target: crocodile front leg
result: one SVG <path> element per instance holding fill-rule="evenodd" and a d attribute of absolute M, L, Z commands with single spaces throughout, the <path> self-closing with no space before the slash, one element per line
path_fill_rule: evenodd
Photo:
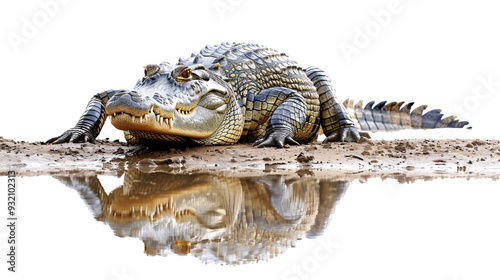
<path fill-rule="evenodd" d="M 314 84 L 317 89 L 320 100 L 320 107 L 321 125 L 324 132 L 327 137 L 324 142 L 357 142 L 360 138 L 359 132 L 357 130 L 347 111 L 335 94 L 335 90 L 331 81 L 324 71 L 315 67 L 311 67 L 306 70 L 306 73 L 309 78 Z"/>
<path fill-rule="evenodd" d="M 105 122 L 107 115 L 105 111 L 105 107 L 108 100 L 118 92 L 122 90 L 111 90 L 99 93 L 93 96 L 89 102 L 86 109 L 75 126 L 68 130 L 58 137 L 54 137 L 48 140 L 47 143 L 55 143 L 53 144 L 71 142 L 89 142 L 94 143 L 96 138 L 99 134 Z"/>
<path fill-rule="evenodd" d="M 297 133 L 305 124 L 307 117 L 307 105 L 304 97 L 294 90 L 280 87 L 275 87 L 261 91 L 255 98 L 253 108 L 253 116 L 252 120 L 258 121 L 259 125 L 266 124 L 266 132 L 264 137 L 256 141 L 254 145 L 260 148 L 261 147 L 273 146 L 281 148 L 286 144 L 300 145 L 294 138 Z"/>

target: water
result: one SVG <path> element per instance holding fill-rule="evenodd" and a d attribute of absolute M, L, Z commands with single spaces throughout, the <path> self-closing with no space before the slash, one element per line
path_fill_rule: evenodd
<path fill-rule="evenodd" d="M 371 178 L 365 181 L 342 181 L 308 176 L 286 175 L 271 175 L 240 178 L 209 175 L 181 175 L 127 171 L 121 178 L 93 174 L 28 177 L 18 178 L 18 274 L 7 273 L 5 265 L 1 272 L 11 279 L 63 278 L 90 279 L 136 279 L 181 277 L 191 279 L 259 279 L 469 279 L 499 279 L 500 247 L 500 189 L 497 182 L 486 179 L 441 179 L 401 184 L 392 179 Z M 7 252 L 6 231 L 2 228 L 1 252 Z"/>

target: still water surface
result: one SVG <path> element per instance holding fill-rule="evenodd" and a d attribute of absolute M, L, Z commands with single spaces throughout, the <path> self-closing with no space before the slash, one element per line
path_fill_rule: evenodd
<path fill-rule="evenodd" d="M 366 182 L 333 180 L 324 178 L 272 175 L 245 178 L 221 177 L 210 175 L 181 175 L 128 171 L 120 178 L 93 175 L 85 176 L 27 177 L 19 178 L 18 274 L 5 274 L 11 279 L 36 279 L 40 277 L 56 279 L 168 279 L 175 277 L 198 279 L 401 279 L 500 279 L 500 185 L 492 180 L 441 179 L 400 184 L 393 180 L 370 179 Z M 7 250 L 2 229 L 2 253 Z"/>

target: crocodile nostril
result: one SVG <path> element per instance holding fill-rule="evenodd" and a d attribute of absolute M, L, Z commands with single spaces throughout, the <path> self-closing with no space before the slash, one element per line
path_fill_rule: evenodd
<path fill-rule="evenodd" d="M 121 91 L 117 92 L 114 96 L 119 97 L 129 93 L 128 91 Z"/>
<path fill-rule="evenodd" d="M 129 92 L 130 96 L 135 97 L 142 97 L 141 94 L 140 94 L 136 91 L 131 91 Z"/>

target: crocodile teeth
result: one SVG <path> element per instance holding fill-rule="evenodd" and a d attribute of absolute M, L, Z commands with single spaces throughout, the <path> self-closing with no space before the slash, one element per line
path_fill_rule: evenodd
<path fill-rule="evenodd" d="M 116 117 L 117 114 L 115 113 L 114 112 L 113 117 Z"/>
<path fill-rule="evenodd" d="M 157 122 L 161 121 L 160 120 L 160 116 L 159 115 L 155 115 Z"/>
<path fill-rule="evenodd" d="M 143 117 L 140 117 L 140 123 L 143 123 Z"/>
<path fill-rule="evenodd" d="M 132 116 L 132 122 L 135 122 L 135 116 Z"/>
<path fill-rule="evenodd" d="M 163 121 L 163 117 L 160 116 L 159 119 L 160 125 Z"/>
<path fill-rule="evenodd" d="M 193 111 L 193 109 L 192 109 L 188 111 L 186 110 L 176 109 L 177 113 L 181 114 L 182 115 L 188 115 L 192 113 Z"/>

